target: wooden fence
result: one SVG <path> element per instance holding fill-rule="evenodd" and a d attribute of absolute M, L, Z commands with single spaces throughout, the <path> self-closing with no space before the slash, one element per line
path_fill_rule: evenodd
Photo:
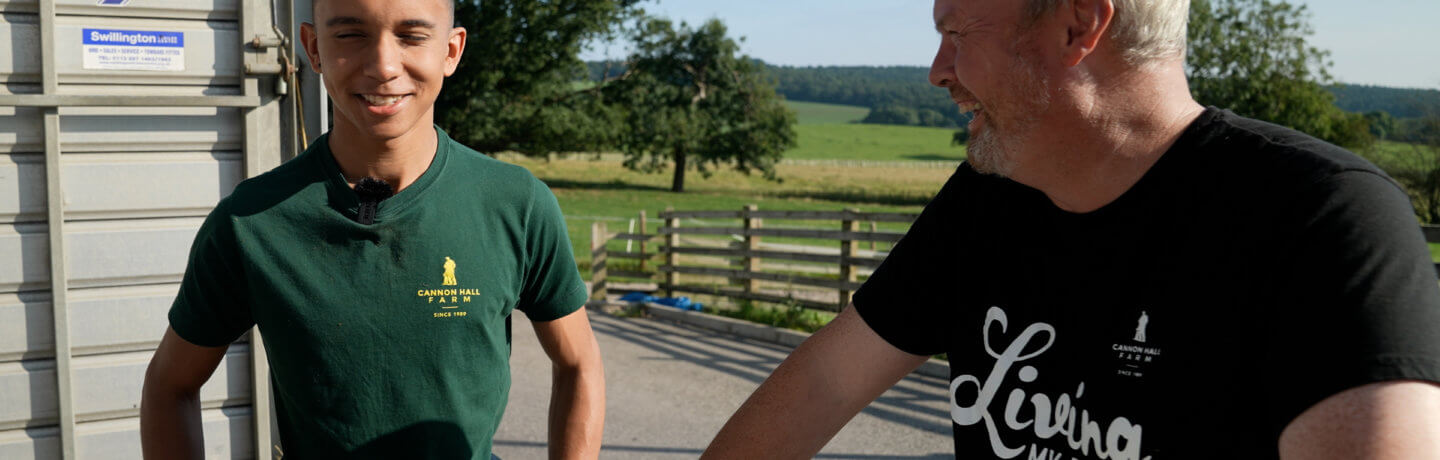
<path fill-rule="evenodd" d="M 591 227 L 592 299 L 603 299 L 614 284 L 626 280 L 648 283 L 669 297 L 679 293 L 702 294 L 773 303 L 794 303 L 805 307 L 835 311 L 844 307 L 860 284 L 858 279 L 864 271 L 877 267 L 885 257 L 878 244 L 890 245 L 902 238 L 904 231 L 879 231 L 879 223 L 911 224 L 918 215 L 909 213 L 867 213 L 852 209 L 840 211 L 762 211 L 752 204 L 738 211 L 664 211 L 659 216 L 663 224 L 650 233 L 646 213 L 640 212 L 637 231 L 609 233 L 605 222 L 595 222 Z M 792 222 L 839 221 L 838 227 L 822 228 L 784 226 L 764 227 L 765 220 Z M 698 222 L 702 219 L 730 221 L 730 225 L 685 226 L 682 222 Z M 632 242 L 630 250 L 613 250 L 608 247 L 621 242 Z M 781 239 L 782 243 L 768 244 L 761 239 Z M 869 250 L 862 250 L 861 243 L 868 243 Z M 632 284 L 631 290 L 645 290 Z M 791 265 L 773 263 L 779 260 Z"/>
<path fill-rule="evenodd" d="M 676 211 L 668 209 L 659 215 L 663 223 L 652 234 L 644 210 L 639 213 L 638 230 L 609 234 L 605 222 L 594 222 L 591 231 L 592 279 L 591 299 L 604 299 L 612 285 L 630 290 L 659 290 L 669 297 L 679 293 L 702 294 L 773 303 L 794 303 L 809 308 L 837 311 L 845 306 L 860 284 L 858 277 L 863 270 L 876 268 L 884 258 L 884 251 L 877 251 L 876 243 L 895 243 L 905 232 L 878 231 L 877 223 L 911 223 L 919 215 L 904 213 L 865 213 L 850 209 L 842 211 L 762 211 L 752 205 L 737 211 Z M 765 219 L 792 221 L 840 221 L 838 228 L 764 228 Z M 794 266 L 776 265 L 766 268 L 766 261 L 806 262 L 812 270 L 819 264 L 839 268 L 822 273 L 830 276 L 811 276 L 797 272 Z M 781 238 L 838 242 L 838 248 L 818 245 L 784 244 L 767 250 L 761 238 Z M 683 241 L 685 235 L 732 238 L 733 243 L 719 246 Z M 739 220 L 734 226 L 682 226 L 688 220 Z M 1422 232 L 1429 243 L 1440 243 L 1440 226 L 1422 226 Z M 630 250 L 611 250 L 607 247 L 617 242 L 632 242 Z M 612 260 L 628 262 L 609 269 Z M 860 250 L 861 242 L 869 243 L 869 252 Z M 816 293 L 828 292 L 834 295 L 830 299 Z M 869 231 L 861 231 L 862 224 L 868 224 Z"/>

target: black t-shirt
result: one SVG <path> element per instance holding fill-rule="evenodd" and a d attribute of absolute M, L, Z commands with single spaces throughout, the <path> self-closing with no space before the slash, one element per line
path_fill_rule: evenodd
<path fill-rule="evenodd" d="M 897 348 L 919 355 L 947 353 L 952 365 L 950 391 L 957 454 L 986 458 L 1276 458 L 1280 431 L 1305 409 L 1331 395 L 1359 385 L 1397 379 L 1440 380 L 1440 286 L 1407 196 L 1389 177 L 1355 155 L 1295 131 L 1210 108 L 1205 112 L 1135 186 L 1109 205 L 1084 215 L 1061 211 L 1040 191 L 961 166 L 854 298 L 855 308 L 873 330 Z"/>

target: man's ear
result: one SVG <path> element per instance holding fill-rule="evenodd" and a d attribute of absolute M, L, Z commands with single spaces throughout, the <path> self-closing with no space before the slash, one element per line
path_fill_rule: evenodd
<path fill-rule="evenodd" d="M 462 27 L 453 27 L 448 37 L 447 55 L 445 63 L 445 71 L 444 75 L 447 77 L 451 76 L 457 68 L 464 51 L 466 45 L 467 35 L 467 30 Z"/>
<path fill-rule="evenodd" d="M 312 71 L 318 74 L 322 73 L 318 47 L 318 39 L 314 24 L 307 22 L 301 23 L 300 38 Z"/>
<path fill-rule="evenodd" d="M 1113 0 L 1072 0 L 1061 4 L 1061 19 L 1067 27 L 1066 43 L 1061 55 L 1063 64 L 1068 67 L 1076 66 L 1092 53 L 1101 41 L 1112 22 L 1114 14 Z"/>

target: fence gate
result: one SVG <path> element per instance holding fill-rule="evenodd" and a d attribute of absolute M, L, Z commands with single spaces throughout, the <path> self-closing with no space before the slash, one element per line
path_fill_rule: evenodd
<path fill-rule="evenodd" d="M 208 211 L 243 178 L 267 170 L 296 153 L 290 85 L 280 78 L 292 49 L 279 31 L 291 31 L 292 6 L 285 0 L 0 0 L 0 163 L 0 459 L 140 458 L 138 411 L 144 370 L 167 324 L 166 314 L 183 272 L 191 239 Z M 208 458 L 252 458 L 272 452 L 267 370 L 263 356 L 247 339 L 233 345 L 200 397 Z"/>

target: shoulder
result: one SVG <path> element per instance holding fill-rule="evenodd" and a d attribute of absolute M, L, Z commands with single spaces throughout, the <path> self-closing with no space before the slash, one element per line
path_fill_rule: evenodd
<path fill-rule="evenodd" d="M 250 215 L 259 214 L 308 193 L 324 195 L 325 176 L 313 148 L 267 172 L 240 182 L 230 194 L 217 205 L 216 212 L 226 211 L 239 215 Z"/>
<path fill-rule="evenodd" d="M 450 150 L 447 168 L 467 178 L 467 182 L 473 184 L 487 199 L 527 208 L 534 206 L 536 202 L 555 201 L 549 187 L 527 169 L 521 166 L 502 161 L 481 153 L 447 137 Z"/>
<path fill-rule="evenodd" d="M 1222 159 L 1233 162 L 1229 166 L 1269 175 L 1271 180 L 1280 180 L 1294 186 L 1312 185 L 1329 180 L 1336 175 L 1349 172 L 1362 173 L 1393 182 L 1381 169 L 1355 153 L 1294 129 L 1262 121 L 1239 116 L 1227 111 L 1216 111 L 1207 132 L 1211 153 Z"/>

